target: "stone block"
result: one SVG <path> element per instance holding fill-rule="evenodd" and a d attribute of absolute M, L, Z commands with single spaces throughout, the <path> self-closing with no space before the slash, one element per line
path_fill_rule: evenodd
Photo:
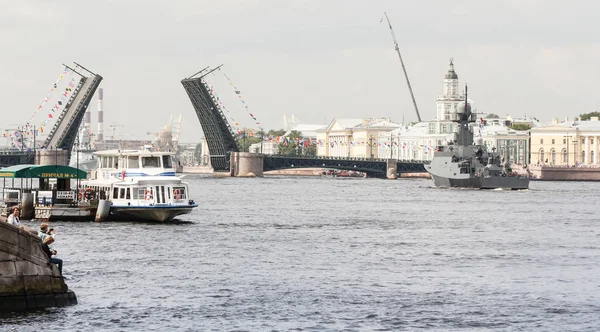
<path fill-rule="evenodd" d="M 17 228 L 11 225 L 5 225 L 13 229 L 8 229 L 6 228 L 0 229 L 0 242 L 5 242 L 11 245 L 16 246 L 18 243 Z"/>
<path fill-rule="evenodd" d="M 61 293 L 63 294 L 56 294 L 54 295 L 55 301 L 56 306 L 65 306 L 70 304 L 69 298 L 67 294 L 65 293 Z"/>
<path fill-rule="evenodd" d="M 25 287 L 25 292 L 28 294 L 53 294 L 52 287 L 52 276 L 23 276 L 23 279 Z"/>
<path fill-rule="evenodd" d="M 31 250 L 31 245 L 29 236 L 23 233 L 18 233 L 18 239 L 19 251 L 23 253 L 24 254 L 30 254 Z"/>
<path fill-rule="evenodd" d="M 35 296 L 33 295 L 27 295 L 26 298 L 26 304 L 28 309 L 36 309 L 37 307 L 35 300 Z"/>
<path fill-rule="evenodd" d="M 27 303 L 26 298 L 23 294 L 18 296 L 10 296 L 2 297 L 2 300 L 0 302 L 0 311 L 5 311 L 3 312 L 11 311 L 9 312 L 19 311 L 23 311 L 27 309 Z"/>
<path fill-rule="evenodd" d="M 53 264 L 49 263 L 50 266 L 52 270 L 52 276 L 55 277 L 61 277 L 60 271 L 58 270 L 58 266 L 55 264 Z"/>
<path fill-rule="evenodd" d="M 52 284 L 52 289 L 53 293 L 60 294 L 58 293 L 63 293 L 67 292 L 68 288 L 64 281 L 62 277 L 53 277 L 51 282 Z"/>
<path fill-rule="evenodd" d="M 11 276 L 13 277 L 0 277 L 0 294 L 3 296 L 23 294 L 24 296 L 25 292 L 25 288 L 23 280 L 21 277 Z"/>
<path fill-rule="evenodd" d="M 2 251 L 2 249 L 0 249 L 0 262 L 5 261 L 13 261 L 17 260 L 17 256 L 7 252 Z"/>
<path fill-rule="evenodd" d="M 16 275 L 33 276 L 51 276 L 53 271 L 47 262 L 44 266 L 37 265 L 32 263 L 28 261 L 16 261 L 14 263 L 16 267 Z"/>
<path fill-rule="evenodd" d="M 15 262 L 13 261 L 0 261 L 0 277 L 12 277 L 16 275 L 16 271 Z"/>
<path fill-rule="evenodd" d="M 43 308 L 56 306 L 55 297 L 54 299 L 54 294 L 39 294 L 35 296 L 36 305 L 40 308 Z"/>
<path fill-rule="evenodd" d="M 74 305 L 78 303 L 76 295 L 72 290 L 69 290 L 67 293 L 71 305 Z"/>

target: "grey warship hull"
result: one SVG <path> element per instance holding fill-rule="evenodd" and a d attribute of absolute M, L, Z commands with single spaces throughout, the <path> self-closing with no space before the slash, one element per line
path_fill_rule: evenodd
<path fill-rule="evenodd" d="M 436 187 L 445 188 L 460 188 L 483 189 L 504 189 L 519 190 L 528 189 L 529 183 L 529 179 L 521 177 L 484 177 L 462 178 L 453 178 L 438 176 L 431 174 Z"/>

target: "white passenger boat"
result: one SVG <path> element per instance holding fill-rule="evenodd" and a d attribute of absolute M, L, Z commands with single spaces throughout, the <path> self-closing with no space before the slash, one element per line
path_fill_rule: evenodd
<path fill-rule="evenodd" d="M 169 221 L 177 216 L 191 212 L 197 205 L 189 196 L 188 185 L 176 176 L 172 158 L 173 153 L 144 150 L 107 150 L 94 153 L 98 162 L 97 169 L 91 172 L 90 179 L 82 182 L 82 191 L 87 198 L 94 198 L 105 199 L 111 202 L 109 220 L 150 221 Z"/>

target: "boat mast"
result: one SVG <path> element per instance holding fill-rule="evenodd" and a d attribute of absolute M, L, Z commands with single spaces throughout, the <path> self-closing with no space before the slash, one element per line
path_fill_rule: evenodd
<path fill-rule="evenodd" d="M 417 105 L 407 73 L 403 61 L 395 35 L 391 25 L 390 21 L 386 12 L 384 12 L 393 40 L 395 47 L 395 49 L 399 57 L 401 64 L 407 83 L 411 96 L 412 100 L 417 116 L 418 121 L 421 122 L 421 119 Z"/>

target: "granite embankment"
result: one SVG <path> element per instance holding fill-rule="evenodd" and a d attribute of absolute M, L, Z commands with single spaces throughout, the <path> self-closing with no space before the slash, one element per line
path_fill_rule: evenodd
<path fill-rule="evenodd" d="M 41 242 L 38 236 L 24 229 L 18 228 L 5 222 L 0 222 L 0 312 L 19 311 L 49 307 L 77 304 L 76 294 L 68 289 L 55 264 L 49 264 L 47 257 L 41 249 Z"/>

